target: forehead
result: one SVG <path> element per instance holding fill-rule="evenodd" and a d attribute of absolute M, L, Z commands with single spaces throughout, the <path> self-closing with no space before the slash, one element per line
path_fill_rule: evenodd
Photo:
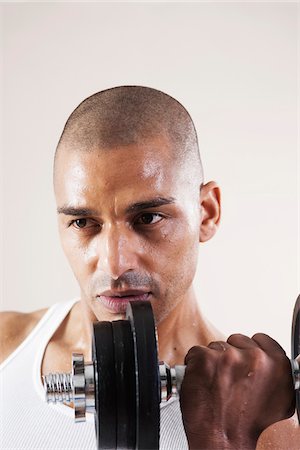
<path fill-rule="evenodd" d="M 118 200 L 119 205 L 137 199 L 146 198 L 150 195 L 174 195 L 179 178 L 179 169 L 174 159 L 174 153 L 169 142 L 161 137 L 145 142 L 124 147 L 109 149 L 94 149 L 90 152 L 70 150 L 61 150 L 57 158 L 55 172 L 55 191 L 58 203 L 84 204 L 88 201 L 93 202 L 100 200 L 109 202 Z"/>

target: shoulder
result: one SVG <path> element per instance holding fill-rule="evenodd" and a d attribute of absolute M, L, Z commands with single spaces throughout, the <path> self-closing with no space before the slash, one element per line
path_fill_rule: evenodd
<path fill-rule="evenodd" d="M 48 309 L 42 309 L 34 312 L 26 313 L 12 311 L 8 311 L 0 312 L 0 327 L 1 331 L 0 338 L 0 363 L 4 361 L 23 341 L 29 334 L 45 313 Z"/>

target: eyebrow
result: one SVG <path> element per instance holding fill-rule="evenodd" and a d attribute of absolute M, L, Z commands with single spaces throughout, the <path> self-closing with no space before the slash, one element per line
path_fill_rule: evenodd
<path fill-rule="evenodd" d="M 142 210 L 153 208 L 169 204 L 175 203 L 175 199 L 172 197 L 163 198 L 165 197 L 159 197 L 141 202 L 137 202 L 133 204 L 126 208 L 126 213 L 133 213 L 138 212 Z M 77 207 L 66 205 L 57 208 L 57 213 L 72 216 L 79 216 L 83 217 L 94 216 L 99 215 L 99 212 L 93 209 L 81 207 Z"/>
<path fill-rule="evenodd" d="M 159 198 L 152 199 L 147 201 L 139 202 L 133 204 L 126 208 L 126 212 L 129 213 L 137 212 L 143 210 L 157 207 L 169 204 L 171 204 L 175 203 L 175 198 L 171 197 L 166 198 L 162 197 L 157 197 Z"/>
<path fill-rule="evenodd" d="M 64 206 L 57 208 L 57 213 L 60 214 L 68 215 L 73 216 L 83 216 L 85 217 L 93 215 L 97 215 L 98 213 L 97 211 L 92 209 L 80 207 Z"/>

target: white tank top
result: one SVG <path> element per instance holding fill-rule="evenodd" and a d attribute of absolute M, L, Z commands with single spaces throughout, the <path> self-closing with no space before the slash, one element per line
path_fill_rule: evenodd
<path fill-rule="evenodd" d="M 22 343 L 0 366 L 0 448 L 4 450 L 8 449 L 21 450 L 33 450 L 96 449 L 96 443 L 93 414 L 87 414 L 86 422 L 74 424 L 74 412 L 72 408 L 62 404 L 47 404 L 41 377 L 41 366 L 43 357 L 47 344 L 74 304 L 78 300 L 73 300 L 68 302 L 56 304 L 49 308 L 37 325 Z M 161 405 L 161 416 L 160 449 L 167 450 L 181 450 L 188 449 L 187 441 L 182 422 L 181 413 L 178 400 L 172 399 L 167 403 Z"/>

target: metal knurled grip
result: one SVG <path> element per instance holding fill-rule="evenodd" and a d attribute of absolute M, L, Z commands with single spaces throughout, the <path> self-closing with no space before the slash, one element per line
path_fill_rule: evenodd
<path fill-rule="evenodd" d="M 93 362 L 84 363 L 84 358 L 82 354 L 76 353 L 72 353 L 72 373 L 56 373 L 43 376 L 43 380 L 47 403 L 64 403 L 73 404 L 75 412 L 75 422 L 80 422 L 85 421 L 85 416 L 86 412 L 95 413 L 95 383 L 94 379 L 95 371 Z M 161 402 L 166 402 L 171 398 L 179 395 L 181 385 L 185 371 L 185 366 L 177 365 L 171 368 L 163 362 L 159 362 L 159 369 L 161 388 Z"/>

